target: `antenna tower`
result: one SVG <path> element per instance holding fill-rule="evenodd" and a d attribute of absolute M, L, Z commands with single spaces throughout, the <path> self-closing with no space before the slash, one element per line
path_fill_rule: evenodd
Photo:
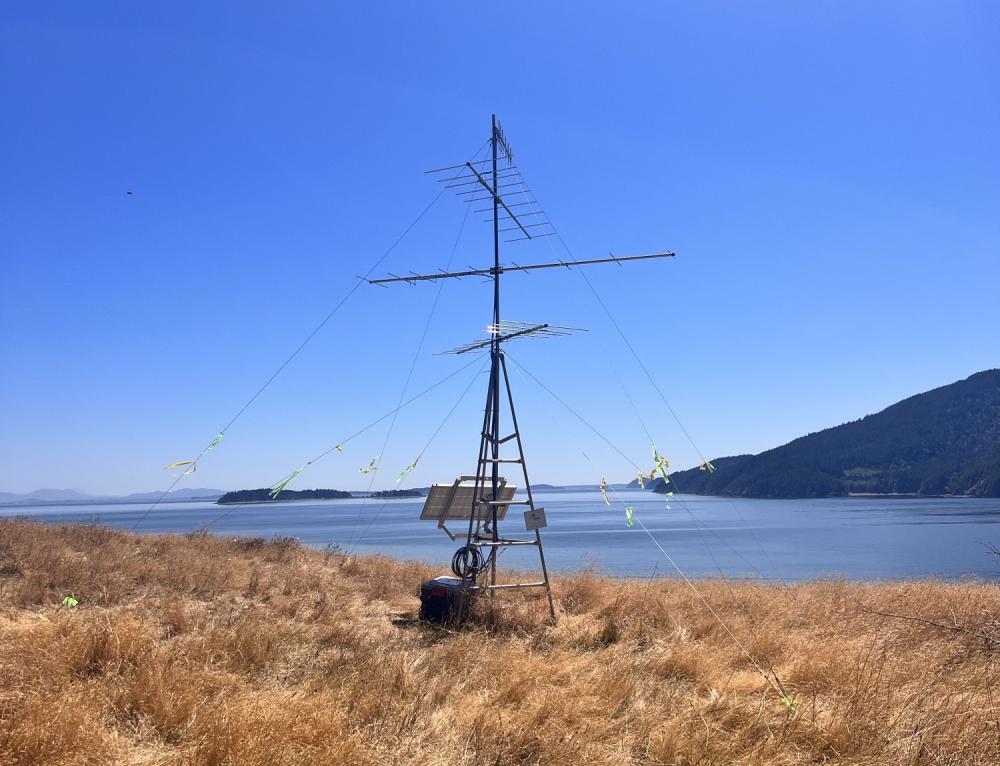
<path fill-rule="evenodd" d="M 468 204 L 487 202 L 487 208 L 472 208 L 475 213 L 493 213 L 483 221 L 493 225 L 493 265 L 489 267 L 421 275 L 415 274 L 368 280 L 372 284 L 411 283 L 469 276 L 487 276 L 493 283 L 492 321 L 486 330 L 490 338 L 461 346 L 445 353 L 464 353 L 489 347 L 491 364 L 475 474 L 459 476 L 451 485 L 433 485 L 420 518 L 435 521 L 454 541 L 464 536 L 464 543 L 453 556 L 452 569 L 459 579 L 463 596 L 474 590 L 544 588 L 553 621 L 555 613 L 540 531 L 547 525 L 544 509 L 535 505 L 502 344 L 518 338 L 560 336 L 578 329 L 544 324 L 507 321 L 501 318 L 501 276 L 505 272 L 623 262 L 673 257 L 672 252 L 524 265 L 500 263 L 501 234 L 511 234 L 504 242 L 531 240 L 556 234 L 515 164 L 505 133 L 493 114 L 490 139 L 491 158 L 427 171 Z M 497 558 L 502 549 L 512 546 L 536 546 L 538 553 L 542 579 L 533 582 L 497 583 Z M 501 536 L 499 526 L 511 505 L 524 506 L 525 529 L 535 535 L 528 539 Z M 524 481 L 525 498 L 514 499 L 515 490 L 500 473 L 504 464 L 519 465 Z M 501 415 L 504 400 L 509 414 L 509 433 L 503 434 Z M 447 521 L 461 521 L 466 530 L 454 532 L 447 527 Z M 516 450 L 513 456 L 503 457 L 501 447 L 511 443 Z"/>

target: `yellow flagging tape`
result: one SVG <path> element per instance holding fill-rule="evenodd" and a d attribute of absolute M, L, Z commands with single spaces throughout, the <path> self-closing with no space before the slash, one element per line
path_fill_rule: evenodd
<path fill-rule="evenodd" d="M 610 508 L 611 502 L 607 493 L 607 482 L 606 477 L 602 477 L 599 487 L 601 493 L 605 502 Z"/>
<path fill-rule="evenodd" d="M 191 467 L 182 473 L 181 476 L 193 474 L 197 471 L 197 460 L 199 459 L 209 451 L 215 448 L 224 438 L 224 432 L 219 432 L 213 440 L 199 455 L 195 460 L 183 460 L 174 462 L 164 466 L 164 469 L 172 469 L 187 466 Z"/>
<path fill-rule="evenodd" d="M 378 467 L 378 462 L 381 456 L 380 454 L 373 457 L 367 467 L 359 468 L 359 471 L 363 474 L 367 474 L 372 473 L 376 471 Z"/>
<path fill-rule="evenodd" d="M 711 472 L 715 472 L 716 468 L 710 461 L 706 460 L 699 466 L 700 470 Z"/>

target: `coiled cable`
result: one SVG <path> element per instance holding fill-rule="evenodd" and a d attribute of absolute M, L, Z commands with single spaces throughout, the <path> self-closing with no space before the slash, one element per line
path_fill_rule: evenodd
<path fill-rule="evenodd" d="M 466 545 L 458 549 L 452 557 L 451 568 L 454 574 L 464 580 L 469 579 L 474 580 L 489 564 L 490 558 L 484 556 L 479 547 L 474 545 Z"/>

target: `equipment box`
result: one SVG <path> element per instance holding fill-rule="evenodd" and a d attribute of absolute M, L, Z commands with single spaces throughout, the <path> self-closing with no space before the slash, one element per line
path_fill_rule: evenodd
<path fill-rule="evenodd" d="M 446 576 L 441 576 L 425 582 L 420 587 L 420 620 L 441 624 L 456 624 L 462 621 L 466 607 L 472 595 L 471 591 L 463 591 L 461 578 Z"/>

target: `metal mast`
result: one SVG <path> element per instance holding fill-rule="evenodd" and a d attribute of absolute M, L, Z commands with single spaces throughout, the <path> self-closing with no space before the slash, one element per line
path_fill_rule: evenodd
<path fill-rule="evenodd" d="M 499 379 L 501 353 L 500 334 L 495 332 L 491 349 L 491 382 L 493 406 L 491 435 L 492 439 L 492 453 L 491 498 L 494 503 L 491 507 L 491 524 L 493 543 L 499 542 L 496 504 L 499 499 L 499 430 L 500 412 Z M 497 162 L 499 143 L 499 139 L 496 115 L 491 116 L 491 135 L 493 195 L 494 265 L 494 288 L 493 325 L 499 327 L 501 322 L 500 309 L 500 282 L 501 276 L 499 250 L 499 207 Z M 496 585 L 496 555 L 490 556 L 491 584 Z"/>
<path fill-rule="evenodd" d="M 371 284 L 411 283 L 469 276 L 487 276 L 493 279 L 492 324 L 488 327 L 491 364 L 475 476 L 462 475 L 451 485 L 434 485 L 420 517 L 435 521 L 453 540 L 459 537 L 447 527 L 446 520 L 468 521 L 464 545 L 456 552 L 451 566 L 467 589 L 545 588 L 552 619 L 556 619 L 540 532 L 546 525 L 544 509 L 535 507 L 502 344 L 516 338 L 562 336 L 576 328 L 506 321 L 501 318 L 500 285 L 502 272 L 613 263 L 673 257 L 672 252 L 626 257 L 614 257 L 523 265 L 502 265 L 500 259 L 500 234 L 507 232 L 519 233 L 510 242 L 549 236 L 555 233 L 534 197 L 514 163 L 509 145 L 494 113 L 491 120 L 490 158 L 427 171 L 467 203 L 490 200 L 491 207 L 473 212 L 492 212 L 494 260 L 491 268 L 429 274 L 392 275 L 387 278 L 368 280 Z M 497 555 L 505 547 L 526 545 L 537 546 L 542 580 L 524 583 L 497 583 Z M 511 505 L 525 506 L 525 531 L 534 532 L 534 539 L 516 539 L 500 536 L 499 525 Z M 525 499 L 513 499 L 513 490 L 499 471 L 502 464 L 519 464 L 524 479 Z M 501 397 L 506 396 L 511 432 L 501 437 Z M 447 353 L 464 353 L 485 348 L 488 342 L 480 341 L 463 345 Z M 510 442 L 516 447 L 516 457 L 501 458 L 501 446 Z M 525 224 L 520 217 L 533 215 L 541 222 Z M 478 581 L 488 567 L 489 584 Z M 506 160 L 506 167 L 499 167 L 500 159 Z M 486 165 L 483 173 L 476 167 Z"/>

